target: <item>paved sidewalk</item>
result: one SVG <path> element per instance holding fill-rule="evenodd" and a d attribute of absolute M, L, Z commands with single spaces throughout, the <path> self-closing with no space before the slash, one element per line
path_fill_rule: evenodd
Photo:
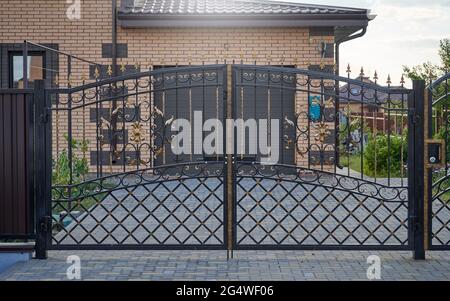
<path fill-rule="evenodd" d="M 228 280 L 255 281 L 266 280 L 270 281 L 283 280 L 348 280 L 367 281 L 366 272 L 368 265 L 365 261 L 369 255 L 379 255 L 382 263 L 382 280 L 450 280 L 450 252 L 428 252 L 428 261 L 412 261 L 410 252 L 359 252 L 337 251 L 328 252 L 302 251 L 237 251 L 233 260 L 227 261 L 225 251 L 51 251 L 48 260 L 34 260 L 16 265 L 0 275 L 0 280 L 66 280 L 67 256 L 72 255 L 80 255 L 82 270 L 82 280 Z"/>

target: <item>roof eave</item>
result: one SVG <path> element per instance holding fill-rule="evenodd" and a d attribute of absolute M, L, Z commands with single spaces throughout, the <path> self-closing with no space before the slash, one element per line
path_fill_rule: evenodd
<path fill-rule="evenodd" d="M 297 15 L 157 15 L 135 14 L 119 14 L 118 18 L 123 28 L 145 28 L 178 27 L 302 27 L 315 26 L 319 27 L 344 26 L 359 26 L 363 27 L 368 25 L 369 21 L 367 13 L 362 14 L 333 14 L 319 15 L 321 14 L 307 16 L 303 15 L 299 16 Z"/>

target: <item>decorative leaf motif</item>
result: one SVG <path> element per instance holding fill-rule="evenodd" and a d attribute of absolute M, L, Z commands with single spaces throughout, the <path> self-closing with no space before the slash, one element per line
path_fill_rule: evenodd
<path fill-rule="evenodd" d="M 145 141 L 145 131 L 142 124 L 140 122 L 136 122 L 132 124 L 131 128 L 130 141 L 137 143 L 141 143 L 141 142 Z"/>

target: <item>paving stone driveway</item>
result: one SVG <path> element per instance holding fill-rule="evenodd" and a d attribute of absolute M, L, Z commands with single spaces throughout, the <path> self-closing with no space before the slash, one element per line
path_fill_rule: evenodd
<path fill-rule="evenodd" d="M 82 272 L 82 280 L 224 280 L 257 281 L 296 280 L 294 281 L 326 280 L 344 281 L 348 280 L 367 281 L 366 272 L 368 265 L 365 261 L 369 255 L 379 255 L 382 263 L 382 280 L 450 280 L 450 252 L 429 252 L 427 261 L 412 261 L 410 252 L 358 252 L 338 251 L 322 252 L 302 251 L 243 251 L 235 252 L 235 258 L 227 262 L 225 252 L 219 251 L 50 251 L 48 260 L 34 260 L 24 263 L 17 264 L 0 275 L 0 280 L 67 280 L 65 272 L 68 266 L 65 259 L 70 255 L 77 255 L 81 257 Z"/>

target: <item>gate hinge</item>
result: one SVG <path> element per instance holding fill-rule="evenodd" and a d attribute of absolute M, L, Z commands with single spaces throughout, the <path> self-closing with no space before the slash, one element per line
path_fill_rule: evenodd
<path fill-rule="evenodd" d="M 48 123 L 49 121 L 50 114 L 48 109 L 46 109 L 44 113 L 40 115 L 40 122 L 44 124 Z"/>
<path fill-rule="evenodd" d="M 411 121 L 413 124 L 417 124 L 420 123 L 421 119 L 419 115 L 416 115 L 416 111 L 415 109 L 411 109 L 410 111 L 409 109 L 409 117 Z"/>
<path fill-rule="evenodd" d="M 44 216 L 40 218 L 39 225 L 39 229 L 41 233 L 46 233 L 51 231 L 52 225 L 52 218 L 49 216 Z"/>

